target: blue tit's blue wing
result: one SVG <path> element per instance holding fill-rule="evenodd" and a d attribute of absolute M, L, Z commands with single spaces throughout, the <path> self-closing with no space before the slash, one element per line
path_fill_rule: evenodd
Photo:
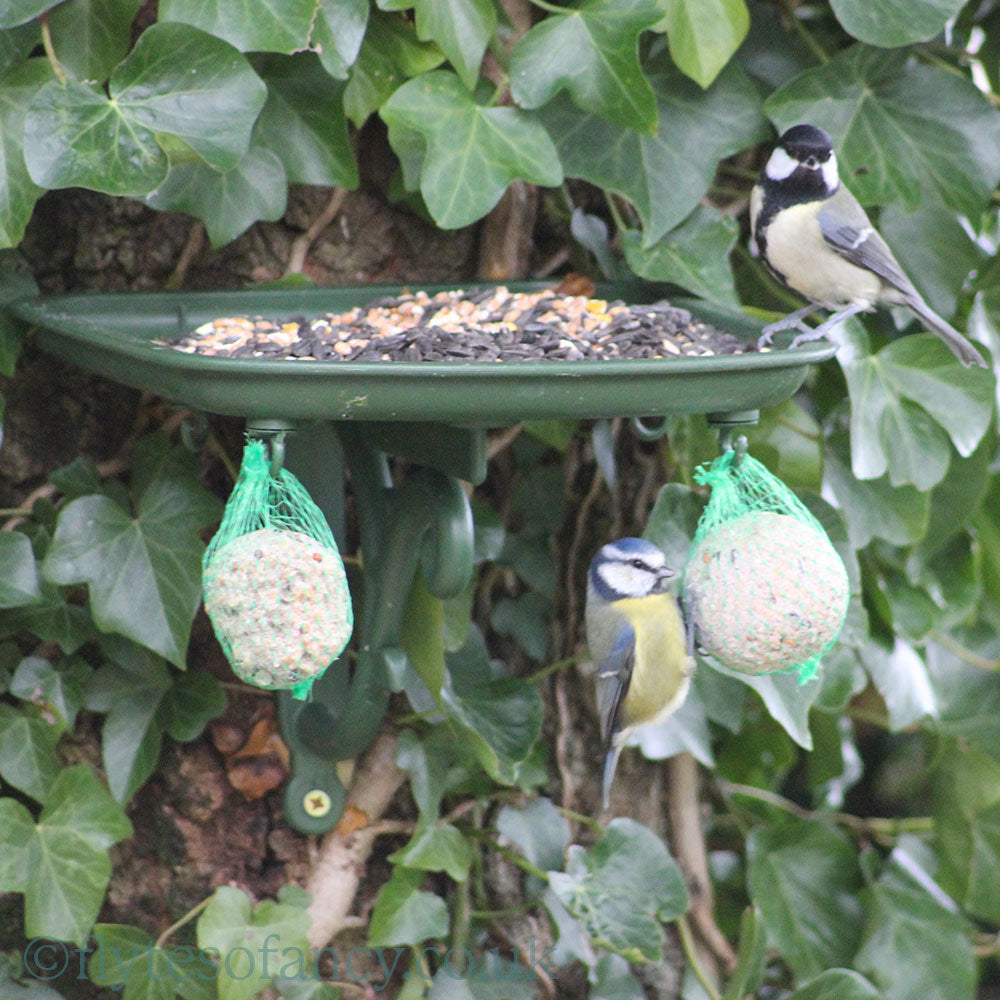
<path fill-rule="evenodd" d="M 602 739 L 608 746 L 617 731 L 621 706 L 627 693 L 633 670 L 635 657 L 635 632 L 630 624 L 624 621 L 615 636 L 609 654 L 598 666 L 596 684 L 598 714 Z"/>

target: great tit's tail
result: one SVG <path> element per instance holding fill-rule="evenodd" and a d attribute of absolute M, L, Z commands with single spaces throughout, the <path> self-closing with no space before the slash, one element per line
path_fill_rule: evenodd
<path fill-rule="evenodd" d="M 942 340 L 965 367 L 976 366 L 986 368 L 987 364 L 979 353 L 972 345 L 970 341 L 934 312 L 919 295 L 907 295 L 906 304 L 918 316 L 928 329 Z"/>
<path fill-rule="evenodd" d="M 602 798 L 603 808 L 608 809 L 610 802 L 610 791 L 621 751 L 623 745 L 613 740 L 606 754 L 602 782 Z"/>

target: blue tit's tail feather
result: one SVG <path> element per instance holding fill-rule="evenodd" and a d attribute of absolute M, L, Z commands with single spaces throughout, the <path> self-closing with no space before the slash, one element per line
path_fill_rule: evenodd
<path fill-rule="evenodd" d="M 622 746 L 613 741 L 606 755 L 602 783 L 602 798 L 603 808 L 608 809 L 610 802 L 610 791 L 616 770 Z"/>

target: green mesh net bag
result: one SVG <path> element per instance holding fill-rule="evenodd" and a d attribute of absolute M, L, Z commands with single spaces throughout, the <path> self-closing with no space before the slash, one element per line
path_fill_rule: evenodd
<path fill-rule="evenodd" d="M 272 476 L 264 442 L 253 439 L 247 443 L 238 480 L 227 503 L 220 526 L 203 557 L 204 603 L 216 634 L 236 674 L 249 683 L 267 689 L 292 689 L 295 698 L 306 699 L 313 683 L 346 646 L 353 628 L 353 610 L 343 564 L 326 519 L 297 478 L 285 469 Z"/>
<path fill-rule="evenodd" d="M 849 583 L 844 565 L 819 522 L 787 487 L 752 456 L 730 450 L 695 472 L 696 482 L 711 485 L 711 496 L 699 522 L 686 568 L 684 582 L 686 605 L 703 647 L 728 668 L 751 674 L 797 671 L 800 684 L 813 677 L 823 654 L 833 645 L 843 623 L 849 598 Z"/>

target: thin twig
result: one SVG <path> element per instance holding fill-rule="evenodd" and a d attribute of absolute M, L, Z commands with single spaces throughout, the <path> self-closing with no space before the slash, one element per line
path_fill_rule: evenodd
<path fill-rule="evenodd" d="M 702 965 L 697 952 L 697 947 L 689 924 L 686 917 L 682 916 L 675 921 L 678 931 L 683 951 L 692 970 L 711 1000 L 720 1000 L 720 995 L 717 988 Z"/>
<path fill-rule="evenodd" d="M 860 817 L 841 812 L 812 811 L 770 790 L 742 784 L 719 780 L 718 786 L 725 795 L 742 795 L 773 806 L 804 820 L 832 821 L 861 835 L 868 836 L 882 843 L 892 844 L 902 833 L 926 833 L 933 830 L 934 822 L 932 817 Z"/>
<path fill-rule="evenodd" d="M 302 273 L 306 258 L 312 246 L 324 231 L 333 221 L 340 211 L 348 192 L 345 188 L 336 187 L 323 210 L 313 221 L 307 230 L 293 241 L 286 270 L 285 275 Z"/>
<path fill-rule="evenodd" d="M 821 64 L 829 63 L 830 57 L 797 15 L 795 9 L 790 0 L 779 0 L 792 24 L 793 29 L 799 36 Z"/>
<path fill-rule="evenodd" d="M 48 12 L 44 11 L 39 17 L 44 51 L 54 73 L 59 82 L 65 85 L 68 81 L 68 77 L 62 65 L 56 56 L 52 39 Z"/>
<path fill-rule="evenodd" d="M 187 240 L 178 257 L 176 265 L 164 284 L 165 290 L 177 290 L 181 288 L 185 281 L 188 269 L 203 247 L 206 233 L 204 223 L 200 220 L 195 220 L 190 227 Z"/>
<path fill-rule="evenodd" d="M 674 854 L 691 890 L 691 904 L 688 911 L 689 918 L 702 941 L 724 971 L 729 974 L 735 968 L 737 957 L 729 942 L 716 923 L 714 915 L 714 898 L 708 864 L 708 857 L 701 820 L 698 792 L 698 768 L 696 759 L 687 751 L 671 757 L 668 763 L 670 793 L 668 799 L 671 840 Z"/>
<path fill-rule="evenodd" d="M 946 634 L 936 629 L 932 629 L 929 635 L 933 640 L 957 656 L 964 662 L 983 671 L 995 673 L 1000 672 L 1000 660 L 986 658 L 969 649 Z"/>

